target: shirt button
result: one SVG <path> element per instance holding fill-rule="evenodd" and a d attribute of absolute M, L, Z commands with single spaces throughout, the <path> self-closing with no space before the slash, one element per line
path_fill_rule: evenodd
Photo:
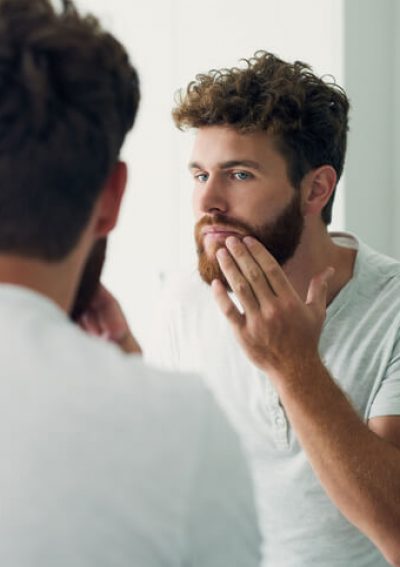
<path fill-rule="evenodd" d="M 285 426 L 285 419 L 283 417 L 279 416 L 275 418 L 275 425 L 279 428 L 281 428 Z"/>
<path fill-rule="evenodd" d="M 274 405 L 278 404 L 279 400 L 279 398 L 278 394 L 274 391 L 272 391 L 270 396 L 271 400 Z"/>

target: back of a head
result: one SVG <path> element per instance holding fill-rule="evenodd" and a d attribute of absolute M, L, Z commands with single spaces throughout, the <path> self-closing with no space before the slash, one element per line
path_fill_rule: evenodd
<path fill-rule="evenodd" d="M 322 165 L 332 165 L 339 179 L 343 170 L 346 148 L 349 102 L 343 90 L 333 82 L 316 76 L 308 65 L 299 61 L 292 63 L 281 60 L 272 53 L 257 51 L 252 59 L 244 60 L 244 66 L 210 71 L 205 74 L 199 74 L 180 95 L 173 113 L 176 125 L 180 128 L 197 128 L 214 125 L 225 125 L 236 129 L 241 132 L 268 131 L 273 135 L 277 148 L 286 159 L 289 177 L 293 185 L 297 188 L 307 172 Z M 327 225 L 331 220 L 333 195 L 322 212 L 322 218 Z"/>
<path fill-rule="evenodd" d="M 139 102 L 139 85 L 137 73 L 130 63 L 125 49 L 112 35 L 102 29 L 98 21 L 92 16 L 81 16 L 71 1 L 64 0 L 62 10 L 58 13 L 48 0 L 0 0 L 0 254 L 13 254 L 51 261 L 61 260 L 74 248 L 89 218 L 94 204 L 113 165 L 117 160 L 126 134 L 133 125 Z"/>

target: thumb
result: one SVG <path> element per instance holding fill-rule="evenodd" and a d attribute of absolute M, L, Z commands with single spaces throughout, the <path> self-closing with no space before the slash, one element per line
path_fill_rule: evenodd
<path fill-rule="evenodd" d="M 335 271 L 333 267 L 327 267 L 324 271 L 313 278 L 310 283 L 308 290 L 306 302 L 307 305 L 314 305 L 318 311 L 322 311 L 325 312 L 327 299 L 328 282 L 331 278 Z"/>

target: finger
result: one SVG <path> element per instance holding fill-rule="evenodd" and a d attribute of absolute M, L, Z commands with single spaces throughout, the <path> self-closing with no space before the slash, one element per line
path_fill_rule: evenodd
<path fill-rule="evenodd" d="M 280 266 L 273 256 L 268 251 L 259 241 L 252 237 L 246 237 L 242 240 L 249 250 L 251 254 L 260 266 L 264 273 L 274 293 L 283 298 L 288 296 L 291 298 L 297 295 L 285 274 Z"/>
<path fill-rule="evenodd" d="M 114 338 L 110 339 L 114 342 L 117 343 L 124 352 L 130 354 L 142 354 L 142 350 L 139 344 L 133 335 L 129 331 L 118 339 Z"/>
<path fill-rule="evenodd" d="M 118 302 L 116 299 L 101 282 L 97 288 L 91 302 L 91 307 L 96 310 L 101 309 L 107 307 L 111 304 L 117 304 L 118 306 Z"/>
<path fill-rule="evenodd" d="M 110 305 L 112 306 L 104 306 L 102 310 L 96 311 L 98 324 L 104 332 L 108 333 L 109 337 L 113 340 L 118 341 L 120 337 L 129 333 L 130 332 L 128 324 L 119 306 Z"/>
<path fill-rule="evenodd" d="M 220 267 L 230 287 L 238 298 L 244 310 L 249 313 L 259 310 L 259 304 L 249 284 L 236 263 L 226 248 L 220 248 L 217 252 L 217 258 Z"/>
<path fill-rule="evenodd" d="M 334 268 L 329 267 L 320 274 L 314 277 L 311 281 L 308 290 L 306 302 L 307 305 L 314 306 L 316 310 L 320 313 L 325 313 L 327 301 L 328 284 L 329 280 L 334 274 Z"/>
<path fill-rule="evenodd" d="M 230 297 L 225 287 L 220 280 L 216 279 L 212 281 L 211 286 L 214 297 L 220 309 L 225 316 L 231 323 L 234 327 L 241 327 L 244 320 L 244 316 L 240 313 L 238 309 Z"/>
<path fill-rule="evenodd" d="M 79 321 L 79 325 L 89 334 L 97 336 L 101 336 L 103 332 L 102 328 L 98 321 L 97 317 L 94 313 L 87 311 L 81 317 Z"/>
<path fill-rule="evenodd" d="M 89 311 L 96 316 L 98 326 L 102 329 L 104 336 L 115 342 L 119 342 L 121 337 L 130 333 L 129 325 L 119 303 L 113 295 L 101 284 L 100 284 L 92 301 Z"/>
<path fill-rule="evenodd" d="M 265 274 L 261 267 L 254 258 L 245 244 L 239 239 L 235 237 L 228 237 L 225 243 L 229 251 L 248 282 L 252 290 L 260 305 L 276 299 L 276 295 L 271 287 Z"/>

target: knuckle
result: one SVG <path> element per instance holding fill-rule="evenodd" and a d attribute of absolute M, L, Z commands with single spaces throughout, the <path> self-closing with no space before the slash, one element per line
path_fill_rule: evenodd
<path fill-rule="evenodd" d="M 285 302 L 284 307 L 283 305 L 284 310 L 290 313 L 294 313 L 296 311 L 297 307 L 297 305 L 295 301 L 291 299 L 287 299 Z"/>
<path fill-rule="evenodd" d="M 264 336 L 265 332 L 265 326 L 264 321 L 260 318 L 255 321 L 254 322 L 252 331 L 252 335 L 255 336 L 259 337 L 260 336 Z"/>
<path fill-rule="evenodd" d="M 231 318 L 233 315 L 233 309 L 232 305 L 228 304 L 226 304 L 222 306 L 222 309 L 223 313 L 227 318 Z"/>
<path fill-rule="evenodd" d="M 238 294 L 242 295 L 246 293 L 248 288 L 248 286 L 245 280 L 241 279 L 239 281 L 238 279 L 235 286 L 235 290 L 236 288 Z"/>
<path fill-rule="evenodd" d="M 261 272 L 256 268 L 253 267 L 249 269 L 249 275 L 248 275 L 250 282 L 255 283 L 259 283 Z"/>
<path fill-rule="evenodd" d="M 275 321 L 279 320 L 281 315 L 280 310 L 277 306 L 271 305 L 270 305 L 264 314 L 265 319 L 269 321 Z"/>
<path fill-rule="evenodd" d="M 280 273 L 280 269 L 276 263 L 271 262 L 267 267 L 266 269 L 267 275 L 273 277 L 271 278 L 276 278 Z"/>
<path fill-rule="evenodd" d="M 235 254 L 236 258 L 240 259 L 246 256 L 246 252 L 241 248 L 243 247 L 237 246 L 235 249 Z"/>
<path fill-rule="evenodd" d="M 237 310 L 235 306 L 230 302 L 225 302 L 220 304 L 220 308 L 223 314 L 226 318 L 232 322 L 235 322 L 237 317 Z"/>

